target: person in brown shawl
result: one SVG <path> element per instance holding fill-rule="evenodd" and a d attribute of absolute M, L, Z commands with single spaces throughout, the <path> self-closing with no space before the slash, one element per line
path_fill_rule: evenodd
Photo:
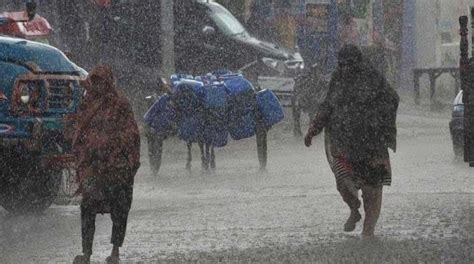
<path fill-rule="evenodd" d="M 75 258 L 74 263 L 89 263 L 92 252 L 92 247 L 95 229 L 95 219 L 97 213 L 110 213 L 113 224 L 111 241 L 113 248 L 111 255 L 107 260 L 108 263 L 117 263 L 119 259 L 119 249 L 122 245 L 125 237 L 128 215 L 132 201 L 134 177 L 140 165 L 140 139 L 138 127 L 130 104 L 114 85 L 114 77 L 110 68 L 104 65 L 98 65 L 91 72 L 86 80 L 84 101 L 79 110 L 73 135 L 73 151 L 77 160 L 77 179 L 79 187 L 78 193 L 82 194 L 83 199 L 81 204 L 82 242 L 83 254 Z"/>
<path fill-rule="evenodd" d="M 327 156 L 330 166 L 336 177 L 338 191 L 351 210 L 351 214 L 344 226 L 344 231 L 352 232 L 361 218 L 359 211 L 361 204 L 357 193 L 361 188 L 364 205 L 365 217 L 362 234 L 364 238 L 373 237 L 375 227 L 381 211 L 383 186 L 391 185 L 391 172 L 388 148 L 396 151 L 396 116 L 399 100 L 397 93 L 392 89 L 385 79 L 363 56 L 359 48 L 352 45 L 346 45 L 340 51 L 338 57 L 338 67 L 332 76 L 326 98 L 319 108 L 312 122 L 305 138 L 305 145 L 309 147 L 313 137 L 325 130 L 325 144 Z"/>

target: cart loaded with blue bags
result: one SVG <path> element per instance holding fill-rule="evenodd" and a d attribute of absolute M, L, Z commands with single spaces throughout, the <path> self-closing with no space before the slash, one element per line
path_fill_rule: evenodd
<path fill-rule="evenodd" d="M 235 140 L 245 139 L 257 135 L 257 141 L 258 157 L 261 169 L 265 169 L 267 160 L 267 131 L 274 125 L 283 120 L 284 116 L 283 110 L 276 96 L 268 89 L 257 91 L 253 86 L 243 75 L 230 72 L 215 72 L 204 76 L 178 75 L 171 75 L 171 92 L 160 95 L 146 113 L 144 117 L 147 128 L 147 135 L 150 160 L 150 165 L 154 173 L 158 173 L 161 163 L 163 142 L 166 138 L 176 135 L 182 140 L 188 143 L 189 152 L 187 168 L 190 168 L 191 156 L 190 148 L 192 143 L 198 143 L 201 148 L 203 168 L 215 168 L 214 147 L 223 147 L 227 145 L 229 137 Z"/>

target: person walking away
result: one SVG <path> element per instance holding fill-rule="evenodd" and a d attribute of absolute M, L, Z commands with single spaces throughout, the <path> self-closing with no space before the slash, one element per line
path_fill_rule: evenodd
<path fill-rule="evenodd" d="M 302 136 L 300 120 L 301 118 L 301 112 L 307 113 L 310 118 L 314 117 L 318 109 L 318 106 L 324 101 L 328 88 L 330 75 L 324 73 L 324 69 L 317 64 L 305 69 L 305 72 L 296 78 L 294 87 L 297 105 L 296 111 L 293 111 L 294 125 L 294 134 L 298 136 Z"/>
<path fill-rule="evenodd" d="M 80 108 L 73 136 L 73 151 L 77 160 L 77 178 L 79 187 L 78 193 L 82 194 L 83 199 L 81 205 L 81 227 L 83 255 L 79 255 L 74 259 L 74 263 L 89 263 L 92 252 L 92 248 L 95 229 L 96 213 L 110 213 L 113 224 L 111 242 L 113 246 L 112 253 L 107 259 L 107 263 L 119 263 L 119 249 L 122 245 L 125 237 L 128 216 L 132 201 L 134 177 L 140 165 L 140 139 L 138 127 L 130 104 L 114 85 L 114 79 L 111 69 L 104 65 L 97 65 L 88 76 L 84 101 Z"/>
<path fill-rule="evenodd" d="M 320 133 L 325 129 L 325 146 L 328 160 L 331 168 L 336 177 L 337 187 L 344 201 L 349 207 L 351 211 L 350 216 L 344 226 L 344 231 L 349 232 L 353 231 L 361 217 L 359 210 L 361 203 L 357 194 L 361 189 L 365 214 L 362 234 L 362 238 L 370 238 L 374 236 L 375 227 L 381 211 L 383 186 L 391 185 L 391 171 L 388 148 L 396 152 L 396 115 L 399 101 L 399 97 L 385 79 L 368 61 L 364 59 L 359 48 L 352 45 L 345 45 L 338 54 L 338 66 L 331 79 L 326 98 L 319 108 L 305 137 L 305 143 L 307 147 L 311 146 L 312 138 Z"/>

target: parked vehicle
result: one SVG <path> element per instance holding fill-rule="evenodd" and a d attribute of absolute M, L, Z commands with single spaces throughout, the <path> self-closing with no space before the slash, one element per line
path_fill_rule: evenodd
<path fill-rule="evenodd" d="M 460 91 L 456 97 L 453 103 L 452 117 L 449 124 L 451 136 L 453 144 L 453 148 L 455 156 L 462 159 L 464 154 L 464 112 L 463 95 L 463 91 Z"/>
<path fill-rule="evenodd" d="M 14 36 L 15 37 L 22 38 L 46 44 L 51 44 L 51 36 L 53 31 L 47 19 L 37 14 L 36 13 L 36 4 L 33 5 L 33 2 L 28 2 L 27 6 L 25 11 L 9 12 L 5 12 L 0 14 L 0 35 Z"/>
<path fill-rule="evenodd" d="M 79 82 L 85 78 L 87 73 L 73 63 L 59 50 L 51 46 L 19 38 L 5 37 L 0 36 L 0 94 L 0 205 L 10 212 L 22 212 L 41 211 L 49 207 L 57 195 L 61 181 L 62 170 L 70 158 L 68 154 L 70 143 L 65 136 L 65 131 L 69 126 L 67 119 L 75 113 L 83 93 Z"/>
<path fill-rule="evenodd" d="M 280 76 L 295 77 L 304 67 L 304 62 L 299 52 L 286 49 L 275 44 L 263 41 L 250 34 L 247 29 L 225 8 L 214 1 L 182 1 L 175 7 L 175 46 L 177 62 L 176 70 L 198 74 L 205 74 L 211 69 L 225 68 L 234 71 L 241 69 L 250 69 L 245 73 L 248 78 L 252 71 L 259 71 L 254 74 L 262 76 Z"/>

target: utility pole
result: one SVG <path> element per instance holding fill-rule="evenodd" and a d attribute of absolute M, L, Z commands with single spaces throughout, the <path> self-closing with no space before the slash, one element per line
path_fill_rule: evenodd
<path fill-rule="evenodd" d="M 161 76 L 169 76 L 175 72 L 174 44 L 174 5 L 173 0 L 161 0 L 161 19 L 160 23 L 161 27 L 161 55 L 162 59 L 161 68 Z"/>
<path fill-rule="evenodd" d="M 417 66 L 416 53 L 416 0 L 404 0 L 403 5 L 403 21 L 402 44 L 402 52 L 401 75 L 401 87 L 412 87 L 413 83 L 413 69 Z"/>
<path fill-rule="evenodd" d="M 377 36 L 375 47 L 376 50 L 374 59 L 376 64 L 380 66 L 379 70 L 385 77 L 387 74 L 387 65 L 388 67 L 387 60 L 385 51 L 386 49 L 386 41 L 384 23 L 384 11 L 385 13 L 384 4 L 384 0 L 374 0 L 371 2 L 372 6 L 372 12 L 371 16 L 367 15 L 369 19 L 371 17 L 372 21 L 370 21 L 373 26 L 373 32 L 375 36 Z"/>

